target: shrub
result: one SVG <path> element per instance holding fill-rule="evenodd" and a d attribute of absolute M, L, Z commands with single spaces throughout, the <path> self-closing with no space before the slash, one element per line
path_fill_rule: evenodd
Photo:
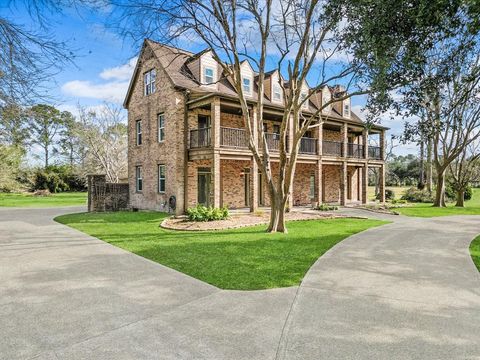
<path fill-rule="evenodd" d="M 217 208 L 211 207 L 206 207 L 199 204 L 199 205 L 187 209 L 186 212 L 188 220 L 191 221 L 201 222 L 219 220 L 224 220 L 228 218 L 229 212 L 227 207 Z"/>
<path fill-rule="evenodd" d="M 393 190 L 389 189 L 385 189 L 385 199 L 388 200 L 393 200 L 395 198 L 395 194 Z M 376 197 L 377 200 L 381 200 L 380 199 L 381 194 L 379 192 Z"/>
<path fill-rule="evenodd" d="M 420 190 L 414 187 L 411 187 L 405 191 L 401 199 L 404 200 L 411 202 L 419 202 L 424 203 L 433 202 L 433 198 L 431 194 L 426 190 Z"/>
<path fill-rule="evenodd" d="M 329 205 L 325 203 L 322 203 L 318 205 L 313 209 L 321 211 L 333 211 L 338 210 L 338 208 L 337 206 Z"/>
<path fill-rule="evenodd" d="M 456 200 L 456 191 L 453 186 L 453 185 L 450 184 L 445 187 L 445 196 L 450 200 Z M 473 190 L 471 186 L 469 185 L 468 185 L 465 190 L 464 196 L 464 200 L 471 200 L 471 199 L 473 195 Z"/>
<path fill-rule="evenodd" d="M 38 169 L 34 171 L 31 190 L 33 191 L 46 189 L 53 193 L 69 191 L 82 191 L 86 190 L 84 179 L 79 176 L 68 166 L 50 166 L 46 169 Z"/>

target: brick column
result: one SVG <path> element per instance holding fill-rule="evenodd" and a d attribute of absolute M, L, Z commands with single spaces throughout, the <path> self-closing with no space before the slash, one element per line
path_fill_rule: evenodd
<path fill-rule="evenodd" d="M 342 140 L 343 145 L 342 146 L 342 155 L 343 157 L 347 157 L 347 155 L 348 147 L 347 149 L 348 143 L 348 127 L 347 123 L 344 123 L 341 128 Z"/>
<path fill-rule="evenodd" d="M 318 120 L 321 122 L 318 128 L 318 132 L 317 147 L 317 154 L 321 156 L 323 151 L 323 125 L 322 120 Z"/>
<path fill-rule="evenodd" d="M 380 155 L 382 161 L 386 160 L 385 159 L 385 132 L 383 129 L 380 133 L 379 139 Z"/>
<path fill-rule="evenodd" d="M 385 166 L 383 163 L 380 168 L 379 186 L 380 196 L 380 201 L 383 205 L 385 202 Z"/>
<path fill-rule="evenodd" d="M 322 178 L 323 174 L 322 167 L 322 161 L 320 158 L 318 161 L 317 159 L 316 174 L 315 178 L 316 182 L 316 199 L 319 206 L 322 202 L 323 192 L 323 183 Z"/>
<path fill-rule="evenodd" d="M 364 149 L 364 158 L 367 159 L 368 159 L 368 153 L 369 155 L 368 148 L 368 130 L 366 129 L 365 128 L 362 132 L 362 140 Z"/>
<path fill-rule="evenodd" d="M 347 202 L 347 183 L 348 179 L 347 168 L 347 162 L 343 160 L 341 167 L 341 174 L 340 179 L 341 177 L 340 190 L 340 205 L 344 206 Z"/>
<path fill-rule="evenodd" d="M 292 148 L 294 132 L 294 121 L 293 116 L 290 116 L 290 119 L 289 124 L 287 130 L 286 128 L 287 132 L 288 142 L 287 151 L 290 152 Z"/>
<path fill-rule="evenodd" d="M 251 164 L 250 179 L 250 212 L 255 212 L 258 208 L 258 201 L 259 203 L 258 194 L 258 164 L 252 156 Z M 252 116 L 251 114 L 253 136 L 255 144 L 258 144 L 258 129 L 256 107 L 252 107 Z"/>
<path fill-rule="evenodd" d="M 220 155 L 219 151 L 220 145 L 220 99 L 216 96 L 211 104 L 211 143 L 213 148 L 212 167 L 212 202 L 211 202 L 214 207 L 221 207 L 221 166 Z"/>
<path fill-rule="evenodd" d="M 366 161 L 362 169 L 362 202 L 363 204 L 367 204 L 368 202 L 368 164 Z"/>

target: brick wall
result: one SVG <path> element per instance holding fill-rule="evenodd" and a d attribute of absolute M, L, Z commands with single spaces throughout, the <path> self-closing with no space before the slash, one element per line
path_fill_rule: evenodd
<path fill-rule="evenodd" d="M 245 200 L 245 169 L 251 170 L 251 161 L 221 160 L 221 182 L 222 180 L 221 189 L 221 204 L 230 208 L 242 208 L 246 207 Z M 251 186 L 249 172 L 248 174 L 250 187 Z"/>
<path fill-rule="evenodd" d="M 331 203 L 339 203 L 340 199 L 340 195 L 341 165 L 323 165 L 322 167 L 324 188 L 323 189 L 324 202 Z"/>
<path fill-rule="evenodd" d="M 132 93 L 128 106 L 128 132 L 129 136 L 128 151 L 128 168 L 130 191 L 130 203 L 132 207 L 144 209 L 167 210 L 166 205 L 170 196 L 176 196 L 177 213 L 183 213 L 183 187 L 184 177 L 183 173 L 184 149 L 183 125 L 184 101 L 183 94 L 175 90 L 156 59 L 146 51 L 140 61 L 140 69 L 137 77 L 134 81 Z M 143 73 L 153 68 L 156 68 L 156 92 L 146 97 L 143 93 Z M 166 193 L 158 193 L 158 164 L 166 164 Z M 165 141 L 158 143 L 158 129 L 157 116 L 160 112 L 165 114 Z M 138 165 L 142 166 L 143 180 L 143 192 L 136 192 L 135 167 Z M 136 133 L 135 124 L 136 120 L 142 120 L 142 145 L 136 146 Z"/>
<path fill-rule="evenodd" d="M 293 190 L 293 202 L 294 206 L 303 205 L 311 205 L 314 199 L 310 198 L 310 179 L 311 175 L 315 175 L 316 169 L 316 164 L 308 164 L 298 163 L 296 166 L 296 170 L 294 179 Z"/>

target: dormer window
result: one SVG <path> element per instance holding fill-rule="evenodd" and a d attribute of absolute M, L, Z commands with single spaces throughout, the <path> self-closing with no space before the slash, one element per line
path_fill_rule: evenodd
<path fill-rule="evenodd" d="M 144 95 L 149 95 L 154 93 L 156 89 L 155 90 L 156 69 L 152 69 L 144 73 Z"/>
<path fill-rule="evenodd" d="M 246 77 L 242 78 L 242 82 L 243 90 L 246 94 L 251 94 L 251 80 L 248 78 L 244 78 Z"/>
<path fill-rule="evenodd" d="M 304 102 L 302 101 L 304 101 L 307 97 L 307 93 L 303 92 L 300 95 L 300 102 L 303 102 L 302 104 L 302 108 L 307 109 L 308 109 L 308 100 Z"/>
<path fill-rule="evenodd" d="M 277 101 L 281 101 L 281 91 L 280 86 L 275 84 L 274 86 L 273 84 L 273 100 Z"/>
<path fill-rule="evenodd" d="M 214 83 L 214 69 L 210 67 L 205 67 L 204 70 L 204 83 L 206 84 L 210 84 Z"/>
<path fill-rule="evenodd" d="M 344 109 L 343 113 L 344 117 L 350 117 L 350 108 L 349 104 L 344 104 Z"/>

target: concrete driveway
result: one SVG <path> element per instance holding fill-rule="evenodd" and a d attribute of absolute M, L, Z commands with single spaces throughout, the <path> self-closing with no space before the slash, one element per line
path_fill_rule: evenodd
<path fill-rule="evenodd" d="M 469 242 L 480 230 L 480 217 L 456 217 L 429 219 L 393 217 L 394 223 L 353 236 L 334 247 L 311 268 L 300 287 L 262 291 L 224 291 L 51 221 L 58 214 L 85 210 L 80 208 L 44 209 L 3 209 L 0 214 L 0 359 L 351 359 L 480 359 L 480 277 L 468 253 Z"/>

